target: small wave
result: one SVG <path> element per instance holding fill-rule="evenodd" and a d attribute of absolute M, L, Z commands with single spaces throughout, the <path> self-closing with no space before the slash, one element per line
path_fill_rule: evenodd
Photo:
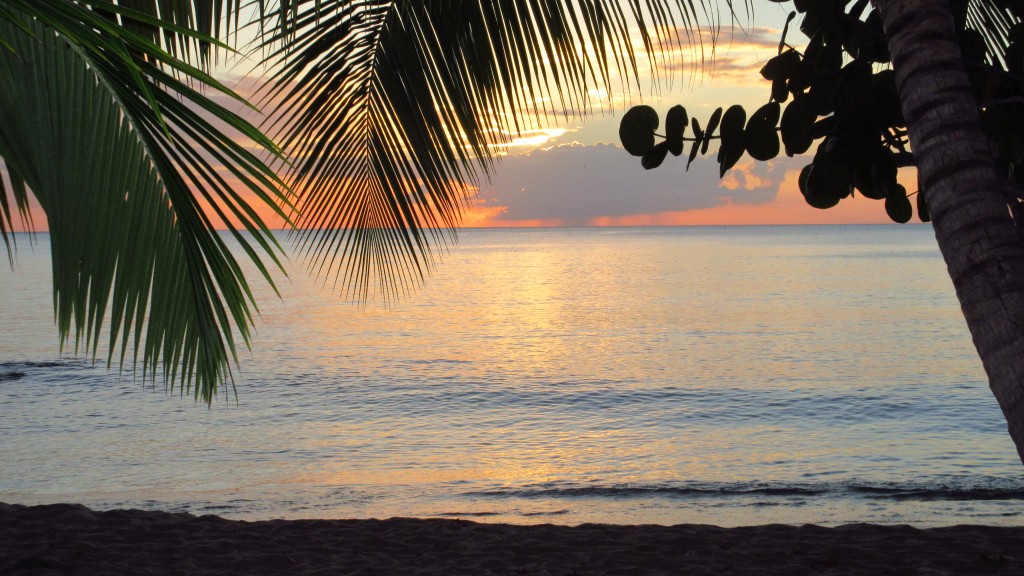
<path fill-rule="evenodd" d="M 51 362 L 53 361 L 45 362 L 26 361 L 22 362 L 6 362 L 0 363 L 0 368 L 50 368 L 63 366 L 63 362 Z"/>
<path fill-rule="evenodd" d="M 696 498 L 739 497 L 791 498 L 823 497 L 828 498 L 858 498 L 892 500 L 1007 501 L 1024 500 L 1024 485 L 1017 483 L 1001 485 L 950 486 L 936 483 L 931 485 L 879 485 L 845 482 L 814 484 L 718 483 L 670 484 L 636 484 L 573 486 L 559 486 L 555 485 L 512 487 L 466 492 L 466 496 L 502 498 L 657 498 L 661 497 Z"/>
<path fill-rule="evenodd" d="M 571 512 L 567 509 L 560 509 L 562 510 L 550 511 L 530 512 L 522 513 L 521 516 L 527 517 L 550 516 L 558 516 L 568 514 Z"/>
<path fill-rule="evenodd" d="M 464 494 L 470 496 L 513 497 L 533 498 L 544 497 L 565 497 L 570 498 L 593 497 L 628 498 L 658 496 L 728 496 L 759 495 L 784 497 L 791 496 L 811 496 L 827 493 L 828 489 L 815 486 L 799 486 L 739 485 L 724 486 L 718 485 L 683 486 L 659 485 L 599 485 L 595 486 L 534 488 L 530 487 L 469 492 Z"/>
<path fill-rule="evenodd" d="M 92 364 L 90 361 L 79 358 L 69 358 L 58 361 L 18 361 L 0 362 L 0 369 L 12 369 L 15 371 L 19 371 L 23 369 L 53 368 L 62 368 L 88 366 Z M 97 360 L 95 364 L 103 364 L 102 360 Z"/>
<path fill-rule="evenodd" d="M 23 379 L 33 373 L 41 370 L 60 369 L 73 369 L 82 367 L 88 365 L 84 360 L 78 359 L 69 359 L 58 361 L 16 361 L 0 362 L 0 382 L 10 382 Z"/>
<path fill-rule="evenodd" d="M 440 517 L 479 517 L 496 516 L 500 514 L 499 512 L 445 512 L 434 515 Z"/>
<path fill-rule="evenodd" d="M 930 488 L 916 487 L 893 487 L 859 486 L 855 485 L 849 487 L 849 491 L 880 499 L 909 500 L 949 500 L 954 501 L 961 500 L 965 501 L 978 500 L 1024 500 L 1024 488 L 972 487 L 965 488 L 945 487 L 934 487 Z"/>

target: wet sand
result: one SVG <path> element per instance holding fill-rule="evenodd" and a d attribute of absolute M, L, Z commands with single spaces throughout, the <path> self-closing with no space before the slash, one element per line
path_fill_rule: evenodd
<path fill-rule="evenodd" d="M 544 575 L 781 574 L 890 574 L 895 575 L 1024 574 L 1024 527 L 958 526 L 926 529 L 858 524 L 835 527 L 776 525 L 730 528 L 701 525 L 655 526 L 583 525 L 579 526 L 490 524 L 444 519 L 230 521 L 214 516 L 132 510 L 94 511 L 79 505 L 27 506 L 0 504 L 0 574 L 85 575 L 366 574 Z"/>

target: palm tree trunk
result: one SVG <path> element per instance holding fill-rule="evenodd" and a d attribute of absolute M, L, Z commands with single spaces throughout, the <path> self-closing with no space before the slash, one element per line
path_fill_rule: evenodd
<path fill-rule="evenodd" d="M 1000 404 L 1019 455 L 1024 462 L 1024 244 L 1009 214 L 1008 203 L 993 160 L 994 155 L 980 124 L 977 101 L 973 95 L 957 41 L 949 0 L 882 0 L 877 3 L 882 16 L 891 54 L 903 111 L 939 247 L 947 265 L 967 323 L 989 379 L 990 388 Z"/>

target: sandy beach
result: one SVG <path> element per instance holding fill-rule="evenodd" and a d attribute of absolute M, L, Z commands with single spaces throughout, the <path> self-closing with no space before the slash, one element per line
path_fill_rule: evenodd
<path fill-rule="evenodd" d="M 1024 527 L 958 526 L 928 529 L 860 524 L 835 527 L 775 525 L 730 528 L 703 525 L 653 526 L 583 525 L 579 526 L 486 524 L 460 520 L 439 519 L 230 521 L 218 517 L 134 510 L 94 511 L 79 505 L 28 506 L 0 504 L 0 574 L 81 575 L 365 574 L 570 575 L 753 574 L 890 574 L 895 575 L 1024 574 Z"/>

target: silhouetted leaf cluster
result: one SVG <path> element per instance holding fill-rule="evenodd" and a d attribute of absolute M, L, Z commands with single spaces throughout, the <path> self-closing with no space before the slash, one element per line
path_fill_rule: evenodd
<path fill-rule="evenodd" d="M 897 182 L 898 167 L 914 165 L 893 71 L 888 66 L 890 57 L 879 14 L 864 0 L 849 3 L 835 0 L 794 0 L 795 11 L 787 19 L 777 55 L 765 62 L 760 75 L 772 84 L 770 101 L 749 115 L 740 105 L 715 110 L 703 131 L 697 118 L 690 119 L 691 136 L 686 136 L 686 110 L 676 105 L 667 114 L 664 141 L 656 144 L 659 115 L 649 106 L 636 106 L 623 117 L 619 135 L 627 152 L 640 157 L 646 170 L 660 166 L 669 151 L 679 157 L 686 142 L 690 143 L 687 169 L 698 154 L 707 154 L 710 140 L 720 139 L 717 159 L 722 177 L 746 154 L 758 161 L 769 161 L 784 151 L 787 157 L 806 153 L 815 141 L 819 142 L 811 162 L 799 174 L 799 188 L 809 205 L 825 210 L 857 192 L 870 199 L 881 200 L 890 219 L 903 224 L 912 218 L 911 194 Z M 1024 26 L 1021 22 L 1024 2 L 997 2 L 975 3 L 961 0 L 953 2 L 961 45 L 983 122 L 992 140 L 998 166 L 1016 191 L 1024 184 Z M 810 40 L 802 52 L 786 43 L 786 35 L 798 12 L 801 16 L 799 29 Z M 916 192 L 917 213 L 922 221 L 930 221 L 923 189 Z M 1021 212 L 1019 193 L 1007 199 L 1016 212 Z"/>

